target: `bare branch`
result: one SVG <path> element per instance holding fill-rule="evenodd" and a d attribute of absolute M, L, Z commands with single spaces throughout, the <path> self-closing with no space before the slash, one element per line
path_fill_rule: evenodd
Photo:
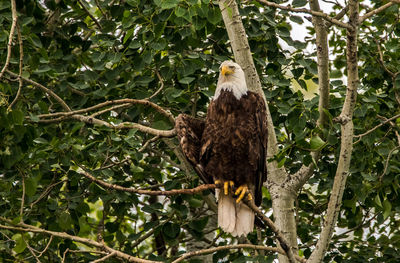
<path fill-rule="evenodd" d="M 377 125 L 371 129 L 364 133 L 356 135 L 353 136 L 356 138 L 361 138 L 369 134 L 377 129 L 382 126 L 386 124 L 391 122 L 391 121 L 395 119 L 400 118 L 400 114 L 398 114 L 394 116 Z"/>
<path fill-rule="evenodd" d="M 66 104 L 64 100 L 63 100 L 56 94 L 51 90 L 42 85 L 41 84 L 34 81 L 21 76 L 21 79 L 26 82 L 33 85 L 34 86 L 39 88 L 46 93 L 52 97 L 57 101 L 58 101 L 63 108 L 67 111 L 71 111 L 70 107 Z M 6 73 L 12 76 L 13 77 L 18 79 L 18 77 L 19 75 L 11 71 L 6 69 Z"/>
<path fill-rule="evenodd" d="M 149 97 L 145 99 L 149 100 L 153 98 L 159 94 L 162 90 L 164 87 L 164 82 L 161 76 L 158 71 L 157 69 L 155 72 L 161 84 L 160 83 L 160 88 L 153 94 Z"/>
<path fill-rule="evenodd" d="M 330 22 L 331 23 L 344 28 L 349 29 L 353 29 L 353 28 L 350 24 L 342 22 L 341 21 L 334 18 L 325 13 L 317 11 L 310 10 L 305 8 L 293 8 L 290 6 L 283 6 L 275 3 L 264 0 L 256 0 L 259 2 L 267 6 L 276 8 L 293 12 L 300 13 L 306 13 L 310 14 L 314 16 L 320 17 Z"/>
<path fill-rule="evenodd" d="M 248 249 L 261 250 L 268 251 L 276 253 L 284 254 L 284 252 L 282 249 L 274 247 L 270 247 L 258 245 L 246 244 L 239 244 L 235 245 L 232 245 L 220 246 L 212 248 L 204 249 L 186 253 L 182 255 L 177 259 L 172 262 L 173 263 L 177 263 L 182 261 L 188 258 L 200 255 L 208 254 L 223 250 L 238 249 Z M 297 261 L 300 262 L 304 263 L 307 261 L 306 260 L 298 256 L 296 256 Z"/>
<path fill-rule="evenodd" d="M 398 146 L 397 146 L 390 151 L 387 158 L 385 163 L 384 170 L 380 176 L 379 175 L 379 179 L 381 182 L 383 177 L 386 173 L 389 165 L 390 158 L 392 157 L 393 152 L 399 149 L 400 149 L 400 145 Z"/>
<path fill-rule="evenodd" d="M 126 104 L 116 105 L 111 107 L 94 113 L 89 116 L 94 117 L 95 117 L 104 113 L 116 110 L 117 109 L 127 108 L 128 107 L 132 105 L 129 103 L 124 103 Z"/>
<path fill-rule="evenodd" d="M 340 209 L 347 178 L 349 174 L 351 156 L 353 149 L 354 126 L 352 121 L 357 95 L 357 90 L 359 83 L 357 59 L 357 30 L 359 18 L 359 4 L 358 0 L 349 0 L 349 23 L 353 29 L 347 31 L 347 42 L 346 51 L 348 83 L 345 100 L 341 113 L 338 120 L 341 120 L 341 142 L 339 159 L 333 185 L 323 226 L 321 233 L 315 248 L 307 262 L 313 263 L 322 262 L 332 237 Z"/>
<path fill-rule="evenodd" d="M 111 123 L 88 116 L 85 116 L 76 114 L 68 117 L 60 117 L 55 119 L 45 120 L 39 120 L 38 123 L 55 123 L 63 121 L 69 119 L 73 119 L 89 124 L 103 126 L 114 129 L 136 129 L 142 132 L 148 133 L 156 136 L 165 137 L 172 137 L 176 135 L 175 129 L 167 130 L 160 130 L 145 126 L 137 123 L 125 122 L 115 125 Z"/>
<path fill-rule="evenodd" d="M 26 188 L 25 185 L 25 178 L 23 174 L 22 176 L 22 195 L 21 199 L 20 214 L 20 222 L 23 222 L 23 212 L 25 197 Z"/>
<path fill-rule="evenodd" d="M 359 24 L 360 24 L 364 21 L 372 16 L 373 16 L 383 11 L 389 7 L 395 4 L 399 4 L 400 2 L 399 0 L 392 0 L 382 6 L 371 11 L 362 16 L 359 17 Z"/>
<path fill-rule="evenodd" d="M 129 161 L 130 159 L 131 161 L 131 157 L 129 156 L 127 157 L 121 161 L 119 162 L 112 162 L 111 164 L 94 169 L 94 171 L 97 171 L 106 169 L 116 166 L 118 166 Z"/>
<path fill-rule="evenodd" d="M 14 104 L 16 103 L 20 96 L 23 84 L 23 82 L 21 78 L 22 74 L 23 62 L 23 45 L 22 38 L 19 26 L 17 24 L 17 32 L 19 47 L 19 51 L 20 55 L 19 60 L 19 72 L 18 77 L 19 85 L 17 93 L 14 99 L 10 105 L 9 104 L 8 110 L 11 110 Z"/>
<path fill-rule="evenodd" d="M 5 63 L 0 73 L 0 79 L 1 79 L 9 64 L 11 58 L 12 46 L 13 38 L 17 22 L 17 15 L 16 4 L 15 0 L 11 0 L 12 21 L 11 27 L 10 29 L 9 38 L 7 46 L 7 55 Z"/>
<path fill-rule="evenodd" d="M 129 99 L 121 99 L 117 100 L 114 100 L 108 101 L 83 109 L 72 111 L 63 112 L 59 112 L 48 114 L 42 114 L 37 116 L 40 118 L 46 118 L 63 117 L 67 117 L 76 114 L 86 113 L 112 105 L 129 104 L 138 104 L 151 107 L 169 119 L 171 123 L 175 123 L 174 117 L 170 112 L 164 109 L 158 105 L 152 102 L 147 100 Z"/>
<path fill-rule="evenodd" d="M 12 231 L 27 232 L 38 233 L 60 238 L 64 239 L 68 239 L 77 242 L 108 251 L 110 253 L 114 253 L 115 256 L 121 259 L 127 260 L 128 262 L 149 263 L 159 263 L 159 261 L 155 261 L 147 260 L 132 256 L 122 252 L 109 247 L 103 243 L 97 242 L 93 240 L 76 236 L 71 235 L 64 232 L 59 232 L 51 231 L 43 229 L 30 225 L 21 223 L 19 224 L 13 224 L 12 221 L 2 217 L 0 217 L 0 221 L 6 222 L 13 226 L 0 225 L 0 229 L 7 229 Z"/>
<path fill-rule="evenodd" d="M 139 152 L 141 152 L 145 150 L 149 144 L 153 142 L 158 140 L 158 139 L 161 137 L 157 135 L 157 136 L 154 137 L 146 141 L 143 145 L 138 151 Z"/>
<path fill-rule="evenodd" d="M 118 185 L 112 184 L 106 182 L 96 178 L 90 174 L 90 173 L 83 170 L 84 169 L 79 169 L 77 172 L 83 175 L 90 180 L 106 188 L 133 193 L 148 195 L 162 195 L 166 196 L 184 194 L 194 194 L 202 192 L 206 190 L 213 189 L 217 187 L 215 184 L 211 184 L 201 185 L 197 187 L 190 189 L 177 189 L 165 191 L 159 190 L 147 190 L 132 188 L 123 187 Z"/>
<path fill-rule="evenodd" d="M 92 263 L 97 263 L 105 261 L 105 260 L 114 256 L 116 256 L 116 252 L 113 252 L 99 259 L 92 261 Z"/>
<path fill-rule="evenodd" d="M 82 2 L 82 0 L 78 0 L 78 1 L 84 10 L 97 26 L 101 31 L 102 27 L 101 25 L 97 20 L 90 12 L 87 8 Z"/>
<path fill-rule="evenodd" d="M 288 259 L 289 259 L 289 262 L 293 263 L 296 261 L 291 247 L 289 242 L 286 239 L 283 234 L 275 225 L 273 221 L 266 216 L 265 215 L 253 202 L 247 200 L 247 198 L 242 199 L 246 205 L 254 211 L 259 217 L 275 234 L 277 239 L 278 239 L 279 243 Z"/>

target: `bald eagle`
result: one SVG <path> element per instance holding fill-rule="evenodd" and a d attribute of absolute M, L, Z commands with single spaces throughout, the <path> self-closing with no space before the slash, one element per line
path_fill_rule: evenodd
<path fill-rule="evenodd" d="M 266 118 L 266 108 L 263 98 L 258 94 L 248 90 L 243 70 L 238 64 L 231 61 L 226 61 L 221 64 L 219 77 L 215 93 L 209 105 L 205 121 L 181 114 L 177 117 L 175 127 L 182 150 L 201 178 L 206 183 L 215 183 L 221 185 L 221 189 L 216 189 L 216 196 L 218 203 L 218 224 L 224 231 L 236 236 L 246 235 L 254 229 L 254 212 L 241 201 L 245 196 L 259 207 L 262 199 L 262 185 L 266 178 L 267 127 Z M 236 191 L 232 191 L 234 187 Z"/>

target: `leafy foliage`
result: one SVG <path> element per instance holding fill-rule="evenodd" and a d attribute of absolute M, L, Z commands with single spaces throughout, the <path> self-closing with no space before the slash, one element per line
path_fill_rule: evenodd
<path fill-rule="evenodd" d="M 107 189 L 97 185 L 81 175 L 78 170 L 85 166 L 96 178 L 124 187 L 162 189 L 193 188 L 201 183 L 178 154 L 176 139 L 158 138 L 137 129 L 117 129 L 74 121 L 41 122 L 43 115 L 66 110 L 54 98 L 32 83 L 24 82 L 19 99 L 12 109 L 7 109 L 18 91 L 18 80 L 5 72 L 0 85 L 0 216 L 11 220 L 95 240 L 102 240 L 108 245 L 133 256 L 163 261 L 193 249 L 193 243 L 219 246 L 230 243 L 233 238 L 215 229 L 215 215 L 206 204 L 206 194 L 154 197 Z M 17 2 L 18 24 L 23 43 L 23 61 L 22 76 L 45 86 L 63 99 L 72 110 L 86 109 L 104 102 L 123 98 L 144 99 L 156 94 L 151 101 L 177 115 L 182 112 L 204 118 L 209 98 L 215 90 L 218 68 L 221 61 L 232 58 L 228 38 L 217 3 L 206 1 L 157 0 L 153 1 L 70 1 L 33 1 L 21 0 Z M 400 53 L 398 43 L 400 31 L 396 4 L 361 25 L 359 52 L 360 88 L 354 116 L 355 134 L 362 134 L 384 122 L 380 127 L 365 135 L 356 137 L 352 158 L 351 170 L 338 224 L 339 228 L 325 260 L 339 262 L 399 262 L 399 213 L 400 209 L 399 184 L 400 159 L 398 154 L 400 118 L 385 121 L 399 113 L 400 77 L 397 73 Z M 254 2 L 241 5 L 241 13 L 258 72 L 261 78 L 277 134 L 279 153 L 273 158 L 290 173 L 296 172 L 302 165 L 314 162 L 311 151 L 322 150 L 316 173 L 298 195 L 297 214 L 300 253 L 306 257 L 310 255 L 319 233 L 336 169 L 339 150 L 340 125 L 332 121 L 340 112 L 346 91 L 345 76 L 345 32 L 331 26 L 330 47 L 334 56 L 331 67 L 331 103 L 326 112 L 330 117 L 329 125 L 322 129 L 315 124 L 318 118 L 318 96 L 306 101 L 302 92 L 290 89 L 294 80 L 305 90 L 310 82 L 318 83 L 315 53 L 308 54 L 304 49 L 314 44 L 312 40 L 296 41 L 291 38 L 291 23 L 303 24 L 303 17 L 263 6 Z M 0 257 L 4 262 L 35 261 L 27 245 L 40 252 L 48 245 L 42 257 L 46 262 L 74 261 L 87 262 L 99 258 L 93 254 L 67 252 L 84 248 L 81 244 L 67 239 L 56 238 L 49 243 L 49 236 L 22 233 L 0 229 Z M 152 107 L 136 104 L 101 112 L 96 117 L 106 122 L 116 124 L 125 122 L 138 123 L 163 131 L 173 128 L 171 121 Z M 8 38 L 12 20 L 10 1 L 0 1 L 0 61 L 6 61 Z M 213 262 L 244 262 L 251 260 L 253 251 L 220 251 L 213 254 Z M 253 244 L 273 245 L 271 230 L 263 229 L 260 236 L 251 233 L 248 238 Z M 15 39 L 8 70 L 18 74 L 20 53 Z M 260 256 L 252 258 L 261 262 L 271 262 L 275 256 Z M 263 204 L 265 209 L 270 208 L 270 197 L 265 190 Z M 292 6 L 303 7 L 307 1 L 295 0 Z M 283 42 L 290 47 L 290 51 L 281 48 Z M 372 5 L 381 6 L 381 1 L 372 1 Z M 213 240 L 216 231 L 221 238 Z M 378 55 L 382 51 L 383 65 Z"/>

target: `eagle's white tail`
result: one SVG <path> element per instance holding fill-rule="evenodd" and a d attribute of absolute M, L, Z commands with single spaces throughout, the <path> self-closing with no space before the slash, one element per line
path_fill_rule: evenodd
<path fill-rule="evenodd" d="M 218 196 L 218 223 L 219 227 L 221 227 L 223 231 L 230 233 L 234 236 L 238 236 L 245 235 L 253 231 L 254 225 L 254 218 L 255 216 L 253 211 L 243 203 L 241 201 L 238 205 L 235 199 L 229 195 L 224 195 L 224 193 L 218 189 L 216 189 L 216 196 Z"/>

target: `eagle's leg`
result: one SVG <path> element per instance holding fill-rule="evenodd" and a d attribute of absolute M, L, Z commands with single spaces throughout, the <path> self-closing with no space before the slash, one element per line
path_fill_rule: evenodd
<path fill-rule="evenodd" d="M 224 182 L 223 183 L 223 187 L 225 196 L 226 195 L 228 195 L 229 191 L 229 186 L 232 190 L 234 186 L 234 182 L 232 181 L 226 181 Z M 218 185 L 222 185 L 222 181 L 220 180 L 215 180 L 215 182 L 214 183 Z"/>
<path fill-rule="evenodd" d="M 236 191 L 235 194 L 235 195 L 239 195 L 239 196 L 236 201 L 236 203 L 239 203 L 247 193 L 248 195 L 248 200 L 252 200 L 253 199 L 252 196 L 249 191 L 248 187 L 245 183 L 244 185 L 239 186 Z"/>

